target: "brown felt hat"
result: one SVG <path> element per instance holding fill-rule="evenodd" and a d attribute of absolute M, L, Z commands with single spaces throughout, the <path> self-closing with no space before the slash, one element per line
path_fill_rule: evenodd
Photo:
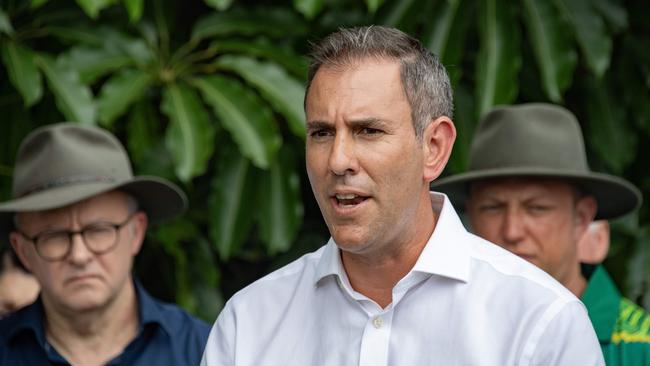
<path fill-rule="evenodd" d="M 564 179 L 576 185 L 586 193 L 594 197 L 598 205 L 596 219 L 612 219 L 628 213 L 636 209 L 641 204 L 641 193 L 633 184 L 621 178 L 611 175 L 593 172 L 589 169 L 582 135 L 579 124 L 575 116 L 565 108 L 550 104 L 535 103 L 496 108 L 487 114 L 479 124 L 470 148 L 469 167 L 467 172 L 447 177 L 433 182 L 431 186 L 434 190 L 446 193 L 456 208 L 463 209 L 468 195 L 470 184 L 475 182 L 493 178 L 522 176 L 554 178 Z"/>
<path fill-rule="evenodd" d="M 140 208 L 147 213 L 150 222 L 154 224 L 175 217 L 186 209 L 186 196 L 176 185 L 162 178 L 147 176 L 133 176 L 131 165 L 127 154 L 121 143 L 109 132 L 100 128 L 68 122 L 44 126 L 31 132 L 22 142 L 17 154 L 13 177 L 12 199 L 0 204 L 0 235 L 6 238 L 12 227 L 12 214 L 19 212 L 40 211 L 63 207 L 105 192 L 118 189 L 131 195 L 137 199 Z"/>

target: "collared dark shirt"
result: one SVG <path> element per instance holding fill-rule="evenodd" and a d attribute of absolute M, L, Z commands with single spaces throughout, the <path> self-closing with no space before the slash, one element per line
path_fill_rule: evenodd
<path fill-rule="evenodd" d="M 582 300 L 587 308 L 589 316 L 598 336 L 607 366 L 643 366 L 650 365 L 650 314 L 627 298 L 622 296 L 603 266 L 598 266 L 589 279 L 588 285 L 582 296 Z"/>
<path fill-rule="evenodd" d="M 210 328 L 206 323 L 193 317 L 175 305 L 163 303 L 151 297 L 137 281 L 135 281 L 139 310 L 139 330 L 137 335 L 120 354 L 106 364 L 111 366 L 124 365 L 134 366 L 143 365 L 199 365 Z M 31 366 L 50 365 L 70 365 L 46 340 L 43 324 L 43 305 L 39 297 L 34 303 L 5 318 L 0 320 L 0 366 L 10 366 L 27 365 Z"/>

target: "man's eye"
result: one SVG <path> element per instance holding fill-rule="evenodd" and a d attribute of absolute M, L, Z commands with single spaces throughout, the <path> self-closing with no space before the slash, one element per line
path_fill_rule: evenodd
<path fill-rule="evenodd" d="M 320 130 L 314 130 L 309 133 L 309 136 L 313 138 L 322 138 L 327 137 L 332 135 L 332 133 L 330 131 L 322 129 L 318 129 Z"/>
<path fill-rule="evenodd" d="M 549 206 L 541 205 L 529 205 L 528 208 L 531 212 L 540 213 L 548 211 L 550 208 Z"/>
<path fill-rule="evenodd" d="M 376 135 L 382 133 L 382 131 L 378 129 L 367 127 L 360 129 L 360 134 L 367 135 Z"/>
<path fill-rule="evenodd" d="M 481 212 L 490 213 L 498 212 L 502 207 L 501 205 L 493 204 L 487 204 L 479 207 L 479 209 Z"/>

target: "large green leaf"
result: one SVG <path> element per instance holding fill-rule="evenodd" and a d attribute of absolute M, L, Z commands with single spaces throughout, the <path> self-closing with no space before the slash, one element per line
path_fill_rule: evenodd
<path fill-rule="evenodd" d="M 204 0 L 205 3 L 216 10 L 223 11 L 229 8 L 234 0 Z"/>
<path fill-rule="evenodd" d="M 555 0 L 564 15 L 569 21 L 573 28 L 574 33 L 579 45 L 586 60 L 587 66 L 597 77 L 602 77 L 609 67 L 612 49 L 612 40 L 606 29 L 603 19 L 594 7 L 591 0 Z"/>
<path fill-rule="evenodd" d="M 260 35 L 286 37 L 292 35 L 302 34 L 306 33 L 307 29 L 306 25 L 292 13 L 280 8 L 272 8 L 268 9 L 264 9 L 244 11 L 239 10 L 221 13 L 213 13 L 199 20 L 195 25 L 192 32 L 192 39 L 196 41 L 201 39 L 219 36 L 223 36 L 236 34 L 249 36 L 252 35 Z"/>
<path fill-rule="evenodd" d="M 250 231 L 256 211 L 253 207 L 257 206 L 256 189 L 256 181 L 250 162 L 239 153 L 236 147 L 227 143 L 222 145 L 218 153 L 218 165 L 211 186 L 211 192 L 208 198 L 209 216 L 209 230 L 211 239 L 222 260 L 226 260 L 237 253 Z"/>
<path fill-rule="evenodd" d="M 32 9 L 36 9 L 44 5 L 50 1 L 48 0 L 32 0 L 30 6 Z"/>
<path fill-rule="evenodd" d="M 90 18 L 96 19 L 100 11 L 107 7 L 116 2 L 116 0 L 75 0 L 78 4 Z"/>
<path fill-rule="evenodd" d="M 600 80 L 586 79 L 585 91 L 588 96 L 587 110 L 588 116 L 588 129 L 587 142 L 591 148 L 607 165 L 614 172 L 620 174 L 634 160 L 637 149 L 638 136 L 631 128 L 630 124 L 626 123 L 626 112 L 624 107 Z"/>
<path fill-rule="evenodd" d="M 465 172 L 469 165 L 469 155 L 471 142 L 473 138 L 476 121 L 472 96 L 469 90 L 464 85 L 460 85 L 454 89 L 455 112 L 454 123 L 457 130 L 457 137 L 453 147 L 453 151 L 446 169 L 448 173 L 452 174 Z"/>
<path fill-rule="evenodd" d="M 134 63 L 143 66 L 151 62 L 154 58 L 153 51 L 148 47 L 146 42 L 142 39 L 133 37 L 115 28 L 107 26 L 92 27 L 82 26 L 59 27 L 51 26 L 48 29 L 54 36 L 63 42 L 72 44 L 74 47 L 96 49 L 102 49 L 106 54 L 111 56 L 120 55 L 130 57 Z"/>
<path fill-rule="evenodd" d="M 95 124 L 96 110 L 90 89 L 80 81 L 79 75 L 72 69 L 59 65 L 49 57 L 44 55 L 40 55 L 35 58 L 38 65 L 48 81 L 49 89 L 53 94 L 58 108 L 68 120 L 82 123 Z"/>
<path fill-rule="evenodd" d="M 385 0 L 365 0 L 368 10 L 371 13 L 375 13 L 380 6 L 381 6 L 384 1 Z"/>
<path fill-rule="evenodd" d="M 565 24 L 559 16 L 552 3 L 545 0 L 522 0 L 523 6 L 530 43 L 537 59 L 537 63 L 542 75 L 542 82 L 547 96 L 554 102 L 558 103 L 562 101 L 562 94 L 571 83 L 573 74 L 577 60 L 577 56 L 570 39 Z"/>
<path fill-rule="evenodd" d="M 7 14 L 4 10 L 0 8 L 0 33 L 8 34 L 12 34 L 13 32 L 13 28 L 11 24 L 10 20 Z"/>
<path fill-rule="evenodd" d="M 628 13 L 624 6 L 617 1 L 607 0 L 592 0 L 592 3 L 595 8 L 608 24 L 613 33 L 619 33 L 625 30 L 629 27 Z"/>
<path fill-rule="evenodd" d="M 276 62 L 298 77 L 304 78 L 306 76 L 309 62 L 306 58 L 295 54 L 290 50 L 281 48 L 265 40 L 246 40 L 226 39 L 224 40 L 218 40 L 211 43 L 211 47 L 214 47 L 218 53 L 244 53 L 251 56 L 262 57 L 269 59 Z"/>
<path fill-rule="evenodd" d="M 258 217 L 261 237 L 267 245 L 267 249 L 270 255 L 285 251 L 290 247 L 295 238 L 302 221 L 303 213 L 303 208 L 300 198 L 300 177 L 296 170 L 296 164 L 293 152 L 285 148 L 280 151 L 278 159 L 274 160 L 269 170 L 262 173 L 262 177 L 259 181 L 260 192 Z"/>
<path fill-rule="evenodd" d="M 136 69 L 123 69 L 111 77 L 103 86 L 97 100 L 98 106 L 98 114 L 100 122 L 106 125 L 110 125 L 114 120 L 122 115 L 132 103 L 138 100 L 150 86 L 154 79 L 151 75 L 143 71 Z"/>
<path fill-rule="evenodd" d="M 272 104 L 274 108 L 284 116 L 287 120 L 291 131 L 300 138 L 304 138 L 305 132 L 303 103 L 304 89 L 303 85 L 294 78 L 288 75 L 285 70 L 273 63 L 258 61 L 251 58 L 240 56 L 224 56 L 219 59 L 216 64 L 220 68 L 229 70 L 235 72 L 259 90 L 262 95 Z"/>
<path fill-rule="evenodd" d="M 296 9 L 308 19 L 313 19 L 322 9 L 324 5 L 324 0 L 293 0 L 293 4 L 295 9 Z"/>
<path fill-rule="evenodd" d="M 225 77 L 216 75 L 194 79 L 193 82 L 202 93 L 204 100 L 211 105 L 225 128 L 229 131 L 233 139 L 237 144 L 242 154 L 248 158 L 257 166 L 261 168 L 267 168 L 281 144 L 282 140 L 278 132 L 271 112 L 261 100 L 250 90 L 243 87 L 241 83 Z"/>
<path fill-rule="evenodd" d="M 129 15 L 130 22 L 137 22 L 141 18 L 144 8 L 144 0 L 122 0 L 127 11 Z"/>
<path fill-rule="evenodd" d="M 57 62 L 60 66 L 74 69 L 79 73 L 81 81 L 87 84 L 91 84 L 99 78 L 114 70 L 133 64 L 133 59 L 129 56 L 115 50 L 111 51 L 101 48 L 91 47 L 82 45 L 71 48 L 57 57 Z"/>
<path fill-rule="evenodd" d="M 479 117 L 488 111 L 494 106 L 500 104 L 509 104 L 516 98 L 518 91 L 518 75 L 521 65 L 521 56 L 519 52 L 519 34 L 517 28 L 512 25 L 517 23 L 513 13 L 513 4 L 505 0 L 485 0 L 479 10 L 480 39 L 481 43 L 476 68 L 477 90 L 477 112 Z"/>
<path fill-rule="evenodd" d="M 138 165 L 143 161 L 148 151 L 152 150 L 159 141 L 159 132 L 156 127 L 159 123 L 153 107 L 150 101 L 142 99 L 135 103 L 130 113 L 127 125 L 127 143 L 129 150 L 129 154 L 132 160 Z"/>
<path fill-rule="evenodd" d="M 388 26 L 404 30 L 411 24 L 415 23 L 415 19 L 420 14 L 412 14 L 414 7 L 420 12 L 420 6 L 414 6 L 414 4 L 420 5 L 421 3 L 415 0 L 405 0 L 401 1 L 393 1 L 388 3 L 382 10 L 378 16 L 379 18 L 378 23 Z"/>
<path fill-rule="evenodd" d="M 437 3 L 437 7 L 432 12 L 433 15 L 431 20 L 425 24 L 426 30 L 423 39 L 427 48 L 438 56 L 447 69 L 452 85 L 456 86 L 461 76 L 461 67 L 462 56 L 465 49 L 465 38 L 471 17 L 469 17 L 471 1 L 455 0 L 457 1 L 442 1 Z"/>
<path fill-rule="evenodd" d="M 199 97 L 193 89 L 183 84 L 171 84 L 163 89 L 162 111 L 170 118 L 170 125 L 167 130 L 166 137 L 166 143 L 174 158 L 177 176 L 183 181 L 187 182 L 196 176 L 204 173 L 209 159 L 215 146 L 213 140 L 215 132 L 213 125 L 209 121 L 208 113 L 203 106 Z"/>
<path fill-rule="evenodd" d="M 19 44 L 12 41 L 8 41 L 0 44 L 0 50 L 2 58 L 11 82 L 20 93 L 24 101 L 24 105 L 28 107 L 36 103 L 41 99 L 43 90 L 41 75 L 37 67 L 34 57 L 34 53 L 29 49 Z"/>

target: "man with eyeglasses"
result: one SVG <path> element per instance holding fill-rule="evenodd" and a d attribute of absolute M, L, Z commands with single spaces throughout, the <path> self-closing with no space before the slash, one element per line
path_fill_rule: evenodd
<path fill-rule="evenodd" d="M 61 123 L 40 128 L 28 135 L 19 148 L 13 179 L 13 199 L 0 204 L 0 237 L 8 238 L 21 262 L 36 278 L 41 286 L 41 294 L 34 303 L 0 321 L 0 365 L 198 365 L 210 327 L 173 305 L 163 303 L 151 297 L 133 277 L 131 272 L 134 258 L 141 248 L 148 223 L 157 223 L 174 217 L 185 211 L 186 199 L 181 190 L 169 181 L 155 177 L 133 177 L 129 160 L 124 148 L 115 137 L 100 128 L 83 126 L 73 123 Z"/>

